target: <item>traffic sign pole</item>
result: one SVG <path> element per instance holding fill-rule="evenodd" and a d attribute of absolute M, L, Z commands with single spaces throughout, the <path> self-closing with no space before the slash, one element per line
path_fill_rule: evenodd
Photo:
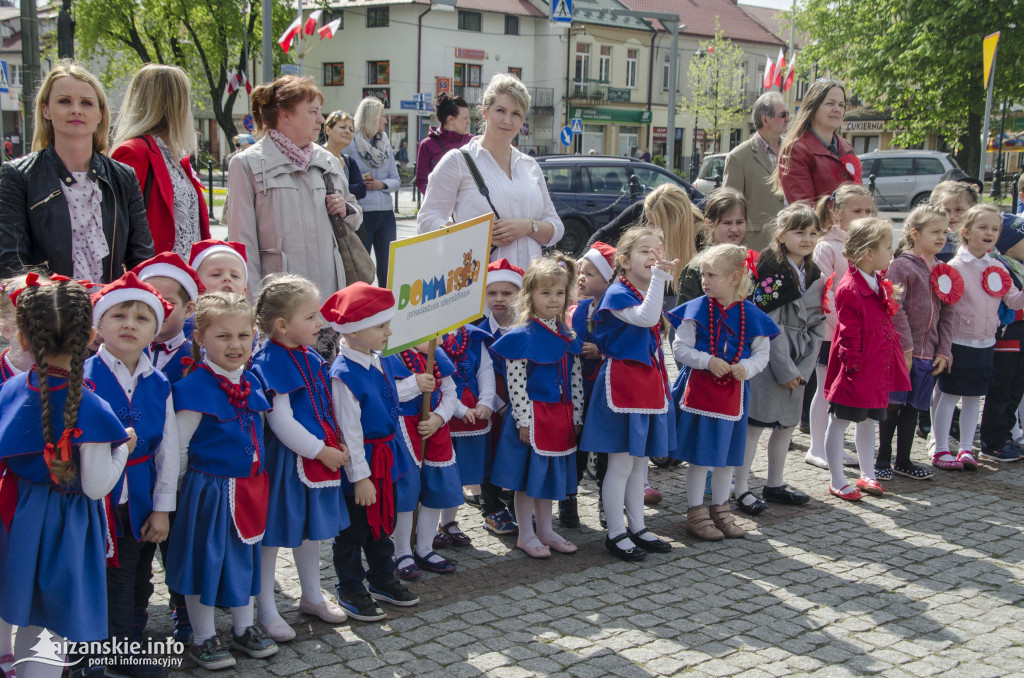
<path fill-rule="evenodd" d="M 2 76 L 2 83 L 0 83 L 0 148 L 2 148 L 5 140 L 4 134 L 3 117 L 2 93 L 9 93 L 8 66 L 7 61 L 0 61 L 0 76 Z M 9 159 L 6 154 L 6 148 L 0 151 L 0 160 L 5 160 Z"/>

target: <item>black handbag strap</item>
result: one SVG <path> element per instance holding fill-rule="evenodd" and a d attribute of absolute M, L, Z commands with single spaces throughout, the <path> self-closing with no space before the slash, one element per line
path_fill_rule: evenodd
<path fill-rule="evenodd" d="M 143 191 L 144 199 L 144 203 L 148 209 L 153 182 L 153 167 L 151 162 Z M 149 139 L 145 136 L 138 137 L 143 140 L 149 151 L 152 151 L 152 147 L 149 141 Z"/>
<path fill-rule="evenodd" d="M 488 189 L 475 163 L 467 151 L 459 150 L 462 154 L 480 193 L 487 201 L 494 215 L 496 220 L 501 218 L 490 199 Z"/>

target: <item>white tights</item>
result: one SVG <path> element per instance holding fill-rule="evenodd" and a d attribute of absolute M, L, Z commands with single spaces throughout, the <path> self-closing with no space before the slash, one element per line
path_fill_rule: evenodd
<path fill-rule="evenodd" d="M 627 452 L 607 454 L 608 465 L 602 488 L 602 497 L 607 523 L 608 536 L 613 538 L 626 533 L 626 518 L 628 518 L 629 530 L 635 534 L 645 529 L 644 508 L 644 487 L 648 462 L 647 457 L 634 457 Z M 627 538 L 619 543 L 620 548 L 628 549 L 637 545 Z"/>
<path fill-rule="evenodd" d="M 320 586 L 320 542 L 306 540 L 298 547 L 292 549 L 302 593 L 302 599 L 315 605 L 324 601 Z M 261 550 L 261 585 L 260 592 L 256 597 L 258 618 L 261 623 L 266 624 L 280 617 L 275 600 L 275 571 L 279 547 L 264 546 Z"/>
<path fill-rule="evenodd" d="M 544 545 L 540 540 L 562 542 L 567 541 L 553 531 L 553 501 L 529 497 L 526 492 L 516 491 L 514 495 L 514 504 L 516 511 L 516 520 L 519 526 L 519 542 L 525 546 L 536 547 Z M 534 529 L 534 517 L 536 521 L 536 528 Z"/>
<path fill-rule="evenodd" d="M 38 656 L 31 648 L 39 641 L 39 634 L 43 631 L 43 627 L 35 626 L 19 627 L 13 653 L 17 660 Z M 62 675 L 63 667 L 59 666 L 53 666 L 40 662 L 30 661 L 19 664 L 16 668 L 18 678 L 58 678 Z M 52 642 L 60 639 L 59 635 L 54 632 Z"/>
<path fill-rule="evenodd" d="M 712 505 L 720 505 L 728 503 L 731 488 L 733 471 L 735 467 L 716 467 L 698 466 L 690 464 L 686 473 L 687 499 L 689 508 L 702 506 L 704 501 L 704 493 L 707 475 L 710 468 L 711 474 Z"/>
<path fill-rule="evenodd" d="M 185 595 L 186 605 L 193 628 L 194 638 L 193 643 L 199 645 L 216 635 L 214 616 L 216 607 L 202 604 L 199 595 Z M 234 635 L 241 636 L 254 622 L 253 598 L 244 606 L 230 608 Z"/>
<path fill-rule="evenodd" d="M 780 487 L 784 484 L 783 477 L 783 471 L 790 441 L 795 427 L 773 429 L 770 433 L 767 444 L 768 464 L 766 486 L 774 488 Z M 744 461 L 743 466 L 736 469 L 735 476 L 735 495 L 738 499 L 745 493 L 749 491 L 749 484 L 750 470 L 755 457 L 759 440 L 764 429 L 760 427 L 748 425 Z"/>
<path fill-rule="evenodd" d="M 412 556 L 412 535 L 414 511 L 397 513 L 395 527 L 392 534 L 392 538 L 395 550 L 394 554 L 396 561 L 403 556 Z"/>
<path fill-rule="evenodd" d="M 845 436 L 846 429 L 851 422 L 830 415 L 826 436 L 826 450 L 832 488 L 839 492 L 847 483 L 845 477 L 843 463 Z M 870 419 L 855 424 L 855 445 L 860 466 L 860 474 L 862 478 L 875 479 L 874 466 L 875 442 L 875 432 L 876 422 Z"/>
<path fill-rule="evenodd" d="M 933 422 L 933 430 L 935 437 L 935 453 L 949 452 L 949 434 L 956 404 L 962 399 L 960 418 L 960 450 L 971 450 L 980 414 L 980 396 L 962 396 L 944 393 L 940 393 L 939 397 L 934 409 Z"/>
<path fill-rule="evenodd" d="M 824 393 L 824 387 L 826 379 L 827 365 L 815 364 L 816 388 L 809 410 L 810 444 L 807 454 L 822 460 L 826 459 L 825 440 L 826 432 L 829 421 L 828 405 Z"/>

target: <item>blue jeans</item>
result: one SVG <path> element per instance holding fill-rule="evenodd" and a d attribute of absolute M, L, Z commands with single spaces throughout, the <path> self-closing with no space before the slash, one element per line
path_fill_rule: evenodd
<path fill-rule="evenodd" d="M 373 253 L 376 262 L 377 285 L 385 288 L 388 284 L 388 271 L 390 243 L 396 239 L 397 233 L 397 226 L 394 212 L 389 210 L 371 211 L 364 212 L 362 226 L 359 232 L 362 242 L 368 253 Z"/>

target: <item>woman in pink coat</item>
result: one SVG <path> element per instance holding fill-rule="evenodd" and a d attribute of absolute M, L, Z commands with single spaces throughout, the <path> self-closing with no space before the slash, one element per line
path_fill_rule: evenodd
<path fill-rule="evenodd" d="M 831 474 L 830 493 L 846 500 L 855 501 L 862 497 L 861 491 L 878 496 L 885 493 L 874 474 L 875 423 L 886 419 L 890 392 L 909 390 L 908 364 L 911 352 L 904 354 L 892 317 L 898 310 L 891 283 L 881 275 L 892 260 L 892 224 L 889 220 L 870 217 L 854 221 L 848 229 L 844 252 L 851 265 L 836 288 L 835 302 L 838 321 L 830 352 L 824 392 L 829 403 L 830 418 L 826 433 L 826 453 Z M 856 423 L 855 442 L 861 470 L 855 488 L 846 483 L 842 463 L 845 430 L 851 422 Z"/>

